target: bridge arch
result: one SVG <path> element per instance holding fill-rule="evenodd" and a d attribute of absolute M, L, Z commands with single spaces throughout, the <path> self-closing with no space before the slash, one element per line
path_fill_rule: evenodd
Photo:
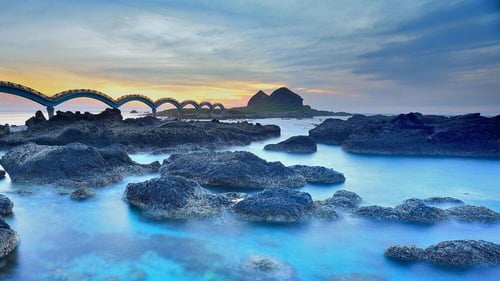
<path fill-rule="evenodd" d="M 213 108 L 213 106 L 210 102 L 204 101 L 199 104 L 200 109 L 204 107 L 208 107 L 208 108 L 211 112 Z"/>
<path fill-rule="evenodd" d="M 113 108 L 118 108 L 119 106 L 114 102 L 113 98 L 101 92 L 89 89 L 75 89 L 73 90 L 69 90 L 65 91 L 55 94 L 52 98 L 53 106 L 57 105 L 69 100 L 79 98 L 89 98 L 97 100 L 102 102 Z"/>
<path fill-rule="evenodd" d="M 152 110 L 156 109 L 156 106 L 154 102 L 149 97 L 142 95 L 138 95 L 132 94 L 134 95 L 126 95 L 121 97 L 116 100 L 117 107 L 120 107 L 125 104 L 129 102 L 136 101 L 142 102 L 143 103 L 150 107 Z"/>
<path fill-rule="evenodd" d="M 1 92 L 18 96 L 28 99 L 37 103 L 44 106 L 52 106 L 52 102 L 50 97 L 46 96 L 40 92 L 28 87 L 18 84 L 4 81 L 0 81 L 0 92 Z"/>
<path fill-rule="evenodd" d="M 182 108 L 186 107 L 188 105 L 192 105 L 199 113 L 200 109 L 200 106 L 196 101 L 192 100 L 186 100 L 181 103 Z"/>

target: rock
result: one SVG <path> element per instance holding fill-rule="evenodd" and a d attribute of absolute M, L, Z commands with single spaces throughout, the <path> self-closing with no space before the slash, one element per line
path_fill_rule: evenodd
<path fill-rule="evenodd" d="M 275 144 L 269 144 L 264 147 L 264 150 L 277 151 L 296 153 L 312 153 L 317 151 L 317 146 L 315 142 L 311 137 L 307 136 L 293 136 L 282 142 Z"/>
<path fill-rule="evenodd" d="M 4 170 L 0 169 L 0 179 L 6 178 L 5 177 L 6 174 Z"/>
<path fill-rule="evenodd" d="M 325 204 L 324 201 L 315 201 L 314 204 L 313 216 L 320 219 L 325 220 L 335 220 L 339 217 L 337 213 L 334 208 L 334 206 L 329 204 Z"/>
<path fill-rule="evenodd" d="M 113 149 L 99 149 L 78 143 L 74 143 L 63 146 L 52 146 L 38 145 L 33 143 L 29 143 L 24 145 L 18 146 L 10 150 L 4 155 L 0 161 L 2 165 L 9 174 L 13 182 L 28 182 L 40 184 L 52 184 L 57 186 L 80 187 L 93 187 L 102 186 L 121 181 L 123 177 L 135 174 L 140 174 L 151 173 L 157 171 L 160 165 L 158 162 L 147 165 L 141 165 L 132 161 L 124 151 Z"/>
<path fill-rule="evenodd" d="M 160 170 L 161 176 L 177 175 L 192 179 L 203 185 L 236 188 L 256 188 L 279 187 L 300 187 L 305 185 L 306 181 L 304 177 L 279 162 L 268 162 L 249 152 L 238 151 L 240 152 L 214 152 L 206 153 L 174 154 L 165 160 Z"/>
<path fill-rule="evenodd" d="M 10 227 L 5 221 L 4 219 L 0 217 L 0 258 L 2 258 L 6 256 L 10 253 L 15 249 L 19 242 L 19 238 L 17 233 L 13 230 Z"/>
<path fill-rule="evenodd" d="M 39 109 L 37 112 L 36 110 L 35 116 L 32 117 L 25 122 L 25 125 L 29 128 L 41 124 L 45 124 L 47 120 L 43 114 Z"/>
<path fill-rule="evenodd" d="M 389 258 L 403 262 L 413 262 L 426 259 L 425 249 L 418 248 L 414 245 L 395 245 L 397 246 L 392 246 L 385 250 L 384 255 Z"/>
<path fill-rule="evenodd" d="M 361 273 L 348 273 L 346 274 L 337 274 L 332 276 L 327 280 L 330 281 L 384 281 L 387 279 L 382 276 L 377 275 L 373 274 Z"/>
<path fill-rule="evenodd" d="M 249 195 L 248 193 L 240 192 L 226 192 L 224 193 L 220 193 L 220 195 L 225 197 L 230 201 L 235 203 L 240 201 L 248 197 Z"/>
<path fill-rule="evenodd" d="M 287 188 L 268 188 L 263 191 L 253 194 L 237 203 L 233 207 L 234 212 L 241 217 L 252 221 L 263 222 L 274 222 L 283 223 L 296 222 L 302 220 L 311 215 L 314 208 L 314 205 L 311 196 L 307 193 L 302 192 Z"/>
<path fill-rule="evenodd" d="M 272 106 L 273 105 L 288 107 L 302 107 L 303 105 L 303 98 L 299 95 L 296 93 L 285 87 L 283 87 L 276 89 L 269 97 L 269 102 Z"/>
<path fill-rule="evenodd" d="M 178 176 L 164 176 L 166 177 L 152 179 L 141 183 L 132 183 L 128 184 L 124 193 L 123 198 L 128 203 L 145 211 L 145 215 L 157 219 L 187 219 L 191 218 L 196 219 L 206 218 L 218 216 L 231 202 L 225 197 L 221 195 L 216 195 L 209 192 L 201 187 L 194 181 Z"/>
<path fill-rule="evenodd" d="M 251 281 L 299 281 L 295 269 L 289 264 L 271 257 L 253 255 L 248 258 L 242 265 L 240 269 L 240 275 L 238 280 Z"/>
<path fill-rule="evenodd" d="M 345 182 L 345 176 L 341 173 L 334 170 L 333 169 L 320 166 L 293 165 L 289 167 L 299 174 L 305 178 L 307 182 L 313 183 L 328 184 L 333 184 Z"/>
<path fill-rule="evenodd" d="M 258 107 L 265 106 L 269 104 L 269 97 L 266 93 L 261 90 L 259 90 L 256 94 L 249 99 L 247 106 L 250 107 Z"/>
<path fill-rule="evenodd" d="M 432 204 L 449 204 L 447 203 L 454 204 L 463 204 L 465 203 L 461 200 L 456 198 L 448 197 L 431 197 L 421 200 L 425 203 Z"/>
<path fill-rule="evenodd" d="M 8 197 L 2 194 L 0 194 L 0 215 L 3 216 L 8 216 L 12 215 L 12 211 L 14 204 Z"/>
<path fill-rule="evenodd" d="M 333 206 L 345 209 L 349 209 L 351 210 L 357 208 L 362 201 L 362 198 L 356 194 L 356 193 L 345 190 L 337 190 L 332 197 L 325 200 L 325 203 Z"/>
<path fill-rule="evenodd" d="M 71 193 L 71 196 L 70 196 L 72 200 L 85 200 L 89 198 L 93 197 L 96 195 L 95 191 L 89 188 L 80 188 Z"/>
<path fill-rule="evenodd" d="M 426 250 L 412 246 L 407 246 L 403 245 L 393 246 L 389 248 L 385 251 L 385 255 L 389 258 L 406 262 L 427 261 L 434 264 L 447 267 L 452 267 L 467 268 L 477 266 L 481 266 L 496 265 L 500 264 L 500 245 L 491 242 L 480 240 L 455 240 L 441 242 L 436 245 L 429 246 Z"/>
<path fill-rule="evenodd" d="M 368 218 L 379 220 L 390 220 L 397 221 L 400 219 L 399 214 L 394 208 L 388 207 L 383 207 L 375 205 L 371 206 L 363 206 L 355 210 L 354 213 L 356 215 Z"/>
<path fill-rule="evenodd" d="M 0 137 L 2 137 L 6 135 L 10 134 L 10 128 L 9 124 L 4 124 L 6 125 L 0 125 Z"/>
<path fill-rule="evenodd" d="M 441 221 L 448 219 L 447 218 L 446 212 L 441 209 L 434 207 L 427 206 L 422 200 L 418 199 L 408 199 L 401 204 L 395 207 L 395 210 L 398 214 L 400 220 L 408 222 L 419 223 L 433 223 Z"/>
<path fill-rule="evenodd" d="M 446 209 L 447 214 L 453 218 L 461 221 L 475 223 L 495 223 L 500 221 L 500 213 L 494 211 L 488 208 L 481 206 L 463 205 L 465 206 L 458 206 Z"/>

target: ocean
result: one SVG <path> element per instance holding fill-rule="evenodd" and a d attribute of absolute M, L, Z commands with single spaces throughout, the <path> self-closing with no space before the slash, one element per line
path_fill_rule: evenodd
<path fill-rule="evenodd" d="M 378 280 L 499 280 L 500 267 L 479 268 L 470 270 L 454 270 L 437 267 L 425 263 L 407 264 L 396 263 L 385 258 L 382 253 L 389 246 L 399 244 L 414 244 L 422 248 L 445 240 L 464 239 L 480 239 L 500 243 L 500 225 L 473 224 L 449 221 L 432 225 L 421 225 L 374 221 L 344 214 L 338 221 L 314 221 L 289 225 L 256 224 L 239 221 L 153 221 L 146 219 L 121 199 L 126 183 L 142 181 L 159 176 L 152 175 L 132 176 L 117 184 L 96 189 L 97 197 L 81 202 L 71 201 L 67 195 L 59 195 L 54 187 L 30 184 L 12 183 L 9 178 L 0 181 L 0 192 L 8 196 L 14 203 L 14 216 L 5 219 L 19 234 L 21 241 L 14 253 L 0 265 L 0 280 L 243 280 L 252 280 L 240 273 L 240 268 L 247 258 L 254 255 L 273 257 L 289 264 L 300 280 L 361 280 L 357 279 L 330 279 L 341 275 L 355 277 L 363 276 Z M 280 161 L 287 165 L 299 164 L 328 166 L 344 173 L 347 182 L 336 185 L 307 185 L 299 190 L 310 193 L 314 200 L 327 199 L 337 190 L 344 189 L 355 192 L 363 198 L 363 205 L 394 206 L 409 198 L 424 198 L 434 196 L 449 196 L 458 198 L 471 205 L 483 205 L 500 213 L 500 160 L 479 158 L 379 156 L 346 153 L 337 145 L 318 145 L 318 152 L 311 154 L 292 154 L 264 151 L 264 145 L 280 141 L 294 135 L 305 135 L 325 117 L 310 119 L 272 119 L 250 120 L 264 124 L 275 124 L 281 127 L 282 137 L 252 143 L 247 146 L 223 148 L 232 151 L 242 150 L 251 152 L 269 161 Z M 168 154 L 156 155 L 141 153 L 129 155 L 137 162 L 146 163 L 167 158 Z M 0 123 L 7 123 L 15 117 L 0 114 Z"/>

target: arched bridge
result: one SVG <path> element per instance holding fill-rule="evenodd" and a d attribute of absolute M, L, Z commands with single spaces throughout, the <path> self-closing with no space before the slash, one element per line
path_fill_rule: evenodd
<path fill-rule="evenodd" d="M 48 114 L 50 119 L 54 114 L 54 107 L 66 101 L 78 98 L 90 98 L 100 101 L 113 108 L 118 108 L 127 103 L 133 101 L 142 102 L 151 108 L 153 116 L 156 117 L 156 111 L 162 104 L 169 103 L 176 107 L 179 112 L 180 113 L 183 108 L 189 105 L 193 106 L 197 111 L 199 113 L 201 109 L 205 107 L 209 109 L 211 114 L 217 109 L 221 110 L 221 114 L 225 114 L 225 107 L 220 103 L 212 103 L 205 101 L 198 103 L 193 100 L 186 100 L 180 102 L 173 98 L 161 98 L 155 101 L 146 96 L 133 94 L 131 95 L 125 95 L 115 99 L 104 93 L 90 89 L 78 89 L 63 91 L 52 96 L 48 96 L 38 91 L 20 84 L 13 83 L 8 81 L 0 81 L 0 92 L 19 96 L 28 99 L 47 107 Z"/>

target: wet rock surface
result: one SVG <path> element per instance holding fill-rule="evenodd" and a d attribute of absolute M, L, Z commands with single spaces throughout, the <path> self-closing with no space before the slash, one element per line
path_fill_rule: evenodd
<path fill-rule="evenodd" d="M 338 208 L 342 208 L 351 210 L 357 208 L 362 201 L 362 199 L 360 196 L 353 192 L 345 190 L 337 190 L 332 197 L 325 200 L 324 201 L 325 204 L 331 205 Z"/>
<path fill-rule="evenodd" d="M 189 219 L 206 218 L 218 216 L 227 207 L 232 203 L 226 196 L 213 194 L 199 186 L 197 182 L 178 176 L 168 176 L 166 177 L 158 178 L 139 183 L 132 183 L 128 184 L 124 193 L 123 198 L 126 202 L 143 210 L 147 216 L 156 219 Z"/>
<path fill-rule="evenodd" d="M 0 217 L 0 258 L 2 258 L 6 256 L 12 252 L 15 249 L 19 242 L 19 238 L 17 232 L 10 228 L 10 227 L 5 221 L 4 219 Z"/>
<path fill-rule="evenodd" d="M 6 196 L 2 194 L 0 194 L 0 215 L 6 217 L 4 216 L 8 216 L 12 215 L 13 211 L 14 203 Z"/>
<path fill-rule="evenodd" d="M 271 257 L 265 256 L 255 255 L 248 257 L 246 261 L 241 265 L 240 269 L 239 280 L 250 281 L 296 281 L 300 280 L 297 275 L 295 270 L 289 263 L 282 261 L 276 259 Z"/>
<path fill-rule="evenodd" d="M 480 114 L 470 114 L 451 117 L 424 115 L 417 113 L 409 113 L 396 116 L 364 116 L 356 115 L 345 121 L 337 119 L 329 119 L 310 131 L 309 135 L 319 143 L 340 144 L 344 150 L 357 153 L 380 154 L 423 155 L 446 156 L 461 156 L 500 157 L 500 115 L 491 118 L 480 116 Z"/>
<path fill-rule="evenodd" d="M 18 146 L 10 150 L 1 158 L 0 162 L 14 182 L 26 182 L 42 184 L 52 184 L 57 186 L 80 187 L 86 187 L 103 186 L 120 181 L 126 176 L 137 174 L 144 174 L 158 171 L 160 165 L 158 162 L 147 165 L 138 164 L 132 161 L 124 151 L 115 149 L 99 149 L 78 143 L 74 143 L 63 146 L 52 146 L 38 145 L 33 143 L 29 143 L 24 145 Z"/>
<path fill-rule="evenodd" d="M 465 206 L 458 206 L 446 209 L 447 214 L 451 217 L 457 220 L 466 222 L 477 223 L 495 223 L 500 221 L 500 213 L 494 211 L 488 208 L 481 206 L 463 205 Z"/>
<path fill-rule="evenodd" d="M 194 180 L 203 185 L 234 188 L 256 188 L 279 187 L 300 187 L 306 184 L 304 177 L 279 162 L 268 162 L 249 152 L 237 151 L 239 152 L 222 152 L 179 154 L 174 154 L 165 160 L 160 170 L 161 176 L 175 175 L 182 176 Z"/>
<path fill-rule="evenodd" d="M 80 188 L 71 193 L 70 198 L 73 200 L 81 201 L 84 200 L 94 197 L 95 197 L 96 194 L 95 191 L 90 188 Z"/>
<path fill-rule="evenodd" d="M 428 198 L 422 199 L 423 202 L 429 204 L 463 204 L 465 203 L 461 200 L 456 198 L 450 197 L 430 197 Z"/>
<path fill-rule="evenodd" d="M 317 147 L 316 143 L 312 137 L 306 136 L 293 136 L 282 142 L 275 144 L 269 144 L 264 147 L 264 150 L 274 151 L 278 151 L 294 153 L 313 153 L 317 151 Z"/>
<path fill-rule="evenodd" d="M 342 183 L 346 181 L 345 176 L 341 173 L 333 169 L 320 166 L 294 165 L 289 167 L 299 174 L 305 178 L 307 182 L 313 183 L 326 184 L 331 184 Z"/>
<path fill-rule="evenodd" d="M 446 241 L 430 246 L 424 250 L 413 245 L 400 245 L 389 247 L 384 253 L 386 257 L 396 260 L 406 262 L 426 261 L 438 265 L 448 267 L 457 267 L 464 268 L 477 266 L 500 265 L 500 245 L 491 242 L 480 240 L 455 240 L 453 241 Z"/>

